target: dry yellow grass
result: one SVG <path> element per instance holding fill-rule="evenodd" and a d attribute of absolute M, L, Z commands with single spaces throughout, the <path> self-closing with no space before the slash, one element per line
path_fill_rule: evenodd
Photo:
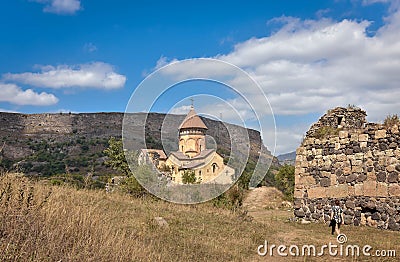
<path fill-rule="evenodd" d="M 292 244 L 311 243 L 318 245 L 333 240 L 326 225 L 304 225 L 286 222 L 290 212 L 282 211 L 266 210 L 265 219 L 251 222 L 236 213 L 213 207 L 208 203 L 194 206 L 172 204 L 151 198 L 137 199 L 124 195 L 110 194 L 100 191 L 78 190 L 66 187 L 52 187 L 42 183 L 32 182 L 23 177 L 8 174 L 0 177 L 0 261 L 263 261 L 288 260 L 280 257 L 258 257 L 256 248 L 266 240 L 275 244 Z M 344 229 L 351 241 L 368 243 L 378 248 L 399 248 L 400 233 L 383 231 L 367 228 L 345 227 Z M 159 227 L 153 219 L 160 216 L 168 222 L 169 227 Z M 297 261 L 322 261 L 326 258 L 298 258 Z M 356 261 L 364 261 L 363 257 Z"/>

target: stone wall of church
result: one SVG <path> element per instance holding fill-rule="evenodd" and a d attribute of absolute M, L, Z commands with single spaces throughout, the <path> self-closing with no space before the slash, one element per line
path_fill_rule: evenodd
<path fill-rule="evenodd" d="M 296 156 L 294 204 L 296 216 L 307 220 L 324 222 L 329 221 L 331 204 L 335 199 L 339 199 L 344 210 L 345 224 L 367 225 L 384 229 L 400 230 L 400 133 L 397 125 L 387 127 L 381 124 L 366 123 L 361 120 L 357 122 L 358 117 L 366 114 L 356 110 L 341 112 L 341 121 L 352 119 L 352 125 L 341 126 L 336 122 L 329 127 L 329 132 L 321 132 L 316 128 L 309 132 L 296 152 Z M 313 127 L 325 128 L 324 121 L 329 118 L 336 121 L 337 117 L 334 110 L 321 118 Z"/>
<path fill-rule="evenodd" d="M 197 179 L 203 183 L 209 182 L 219 176 L 223 172 L 227 170 L 222 157 L 218 153 L 214 152 L 204 159 L 196 159 L 192 161 L 200 163 L 205 163 L 205 164 L 195 168 L 193 170 Z M 170 156 L 166 161 L 166 165 L 172 169 L 172 178 L 174 182 L 178 183 L 182 183 L 182 176 L 185 171 L 183 170 L 179 170 L 180 165 L 184 163 L 172 156 Z M 229 169 L 229 175 L 232 176 L 234 175 L 234 170 Z M 183 164 L 188 164 L 187 162 Z"/>
<path fill-rule="evenodd" d="M 205 135 L 202 133 L 195 134 L 191 133 L 185 134 L 184 133 L 180 135 L 179 145 L 179 149 L 178 150 L 192 157 L 207 149 L 206 147 L 207 147 L 205 139 Z"/>

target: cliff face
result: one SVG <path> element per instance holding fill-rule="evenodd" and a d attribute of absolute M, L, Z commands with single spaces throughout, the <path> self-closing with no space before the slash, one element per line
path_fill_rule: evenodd
<path fill-rule="evenodd" d="M 6 170 L 19 170 L 31 175 L 51 175 L 55 172 L 61 173 L 70 172 L 82 174 L 89 172 L 107 174 L 116 173 L 103 165 L 105 158 L 102 152 L 108 146 L 107 142 L 111 136 L 120 138 L 122 133 L 123 113 L 43 114 L 30 114 L 0 113 L 0 147 L 4 146 L 0 156 L 0 166 Z M 209 127 L 207 134 L 213 137 L 218 146 L 218 150 L 224 155 L 228 155 L 231 147 L 231 139 L 223 123 L 209 119 L 203 118 L 204 123 Z M 166 116 L 162 114 L 152 113 L 147 116 L 145 129 L 146 133 L 146 143 L 149 148 L 161 148 L 161 127 Z M 248 129 L 250 144 L 250 159 L 256 160 L 263 145 L 258 131 Z M 237 136 L 246 130 L 242 127 L 228 124 L 231 128 L 233 141 L 240 145 L 241 138 Z M 168 123 L 178 126 L 185 117 L 180 115 L 168 115 Z M 130 121 L 141 123 L 147 114 L 142 113 L 135 113 L 130 115 Z M 133 133 L 130 138 L 134 143 L 137 138 Z M 271 154 L 267 154 L 263 157 L 272 158 Z"/>

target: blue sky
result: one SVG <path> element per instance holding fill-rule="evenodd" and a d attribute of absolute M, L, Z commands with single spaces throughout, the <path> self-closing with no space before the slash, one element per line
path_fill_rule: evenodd
<path fill-rule="evenodd" d="M 133 90 L 154 70 L 168 63 L 193 58 L 217 58 L 238 66 L 247 72 L 258 82 L 269 99 L 276 121 L 276 154 L 295 150 L 309 126 L 331 107 L 354 104 L 367 110 L 369 121 L 380 121 L 389 113 L 399 113 L 400 53 L 400 22 L 399 1 L 374 0 L 282 1 L 194 1 L 140 1 L 73 0 L 3 0 L 0 9 L 0 110 L 25 113 L 58 112 L 124 112 Z M 212 109 L 204 103 L 199 103 L 195 106 L 200 113 L 222 115 L 225 121 L 236 122 L 216 104 Z M 263 127 L 263 138 L 268 148 L 274 147 L 273 128 L 269 123 Z M 184 113 L 190 103 L 189 99 L 179 102 L 172 111 L 178 113 Z M 256 111 L 263 117 L 265 105 L 261 103 Z M 229 92 L 222 92 L 220 96 L 232 101 Z M 253 92 L 243 87 L 245 96 L 252 97 Z M 159 106 L 160 111 L 171 111 L 166 104 Z M 169 93 L 172 98 L 174 93 L 182 92 L 177 88 Z M 250 118 L 247 124 L 251 127 L 256 127 Z M 212 85 L 199 82 L 204 88 Z M 238 102 L 237 107 L 245 111 Z M 187 97 L 192 94 L 186 89 Z"/>

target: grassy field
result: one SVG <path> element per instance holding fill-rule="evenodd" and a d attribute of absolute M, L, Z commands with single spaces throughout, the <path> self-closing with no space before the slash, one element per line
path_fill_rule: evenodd
<path fill-rule="evenodd" d="M 321 246 L 330 242 L 336 243 L 335 238 L 330 235 L 328 225 L 312 224 L 304 225 L 287 220 L 292 215 L 292 211 L 268 209 L 249 211 L 256 218 L 252 220 L 240 211 L 234 213 L 230 211 L 214 207 L 209 203 L 198 205 L 180 205 L 169 203 L 149 197 L 140 199 L 118 194 L 107 194 L 103 191 L 79 190 L 70 187 L 50 186 L 40 182 L 32 182 L 23 177 L 9 174 L 0 177 L 0 261 L 287 261 L 289 258 L 263 256 L 257 255 L 257 247 L 267 240 L 271 244 L 299 245 L 310 244 Z M 343 231 L 347 235 L 349 244 L 370 245 L 375 249 L 397 249 L 397 259 L 393 258 L 380 259 L 361 257 L 357 258 L 309 257 L 293 258 L 297 261 L 323 261 L 327 260 L 348 261 L 398 261 L 400 256 L 400 232 L 381 231 L 373 228 L 344 226 Z M 159 226 L 154 217 L 163 217 L 169 226 Z"/>

